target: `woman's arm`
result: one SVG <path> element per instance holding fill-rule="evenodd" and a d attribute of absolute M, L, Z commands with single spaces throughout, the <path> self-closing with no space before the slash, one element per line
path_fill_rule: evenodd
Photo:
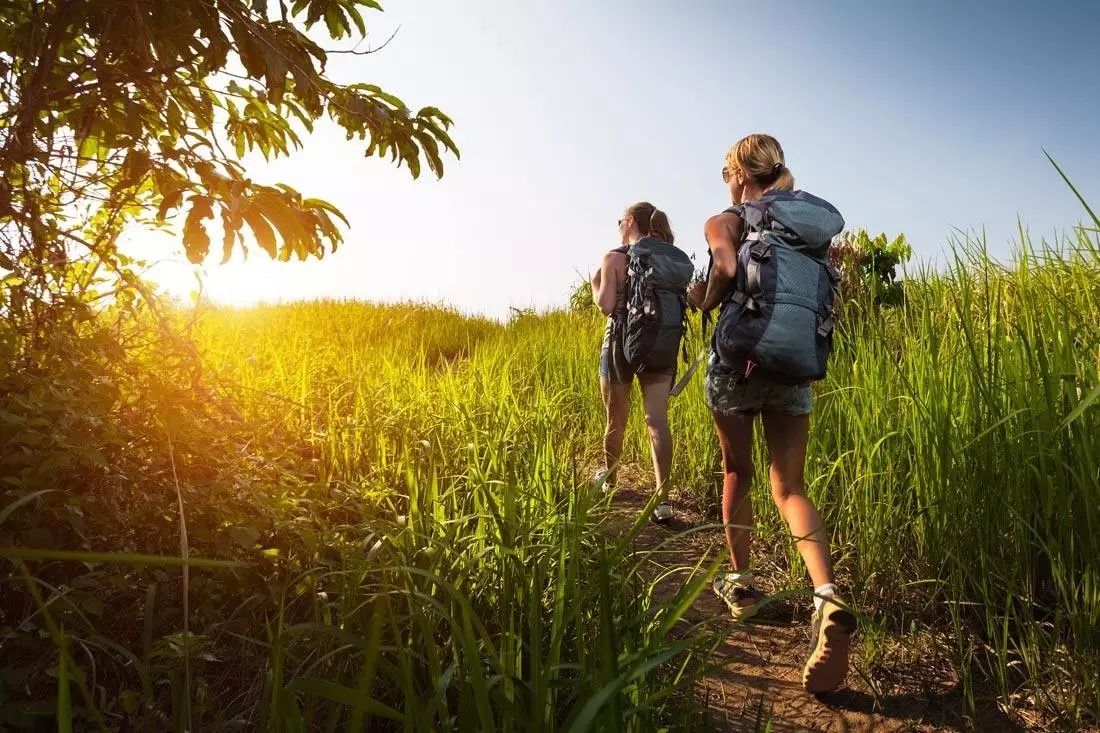
<path fill-rule="evenodd" d="M 688 297 L 692 304 L 704 311 L 709 311 L 721 304 L 728 293 L 736 274 L 737 250 L 741 240 L 743 223 L 741 218 L 731 213 L 722 213 L 709 218 L 705 225 L 704 232 L 711 252 L 712 264 L 706 284 L 698 283 L 689 290 Z"/>
<path fill-rule="evenodd" d="M 604 315 L 611 315 L 615 308 L 623 286 L 622 272 L 625 268 L 625 255 L 615 252 L 609 252 L 604 256 L 600 269 L 593 276 L 591 281 L 593 301 Z"/>

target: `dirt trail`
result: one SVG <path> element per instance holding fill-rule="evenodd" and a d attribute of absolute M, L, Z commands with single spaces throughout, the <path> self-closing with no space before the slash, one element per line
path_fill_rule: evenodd
<path fill-rule="evenodd" d="M 809 695 L 801 687 L 801 668 L 809 643 L 810 603 L 794 604 L 786 621 L 734 625 L 723 602 L 707 588 L 687 613 L 688 622 L 703 622 L 729 632 L 715 653 L 715 667 L 700 681 L 696 693 L 713 731 L 754 731 L 759 720 L 770 721 L 771 731 L 927 731 L 968 729 L 1006 731 L 1023 730 L 991 703 L 981 710 L 977 721 L 964 718 L 965 704 L 956 679 L 945 664 L 907 654 L 896 640 L 886 640 L 887 647 L 898 646 L 895 662 L 868 664 L 856 639 L 848 680 L 840 691 L 819 696 Z M 636 541 L 635 551 L 650 551 L 649 578 L 670 568 L 691 566 L 725 548 L 720 530 L 706 530 L 669 540 L 683 531 L 718 521 L 679 503 L 674 523 L 663 527 L 648 523 Z M 608 529 L 613 532 L 623 531 L 638 515 L 648 498 L 640 491 L 621 486 L 614 498 Z M 684 576 L 675 574 L 656 588 L 658 596 L 673 592 Z M 879 690 L 877 700 L 869 681 Z"/>

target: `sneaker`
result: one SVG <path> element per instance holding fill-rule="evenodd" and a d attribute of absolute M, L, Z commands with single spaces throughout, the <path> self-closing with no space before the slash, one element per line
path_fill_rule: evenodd
<path fill-rule="evenodd" d="M 810 693 L 821 693 L 834 690 L 842 684 L 847 674 L 851 639 L 856 629 L 857 623 L 855 615 L 839 597 L 834 596 L 826 599 L 813 615 L 810 654 L 803 669 L 803 686 Z"/>
<path fill-rule="evenodd" d="M 600 489 L 603 493 L 609 493 L 615 490 L 615 486 L 607 480 L 610 472 L 607 468 L 600 468 L 595 473 L 593 481 L 594 485 Z"/>
<path fill-rule="evenodd" d="M 716 578 L 713 583 L 713 590 L 729 607 L 732 618 L 736 621 L 746 620 L 758 612 L 766 596 L 751 584 L 744 584 L 735 578 L 732 573 L 726 573 Z"/>
<path fill-rule="evenodd" d="M 658 524 L 664 524 L 672 520 L 673 516 L 674 516 L 671 504 L 667 502 L 661 502 L 654 510 L 652 514 L 653 521 Z"/>

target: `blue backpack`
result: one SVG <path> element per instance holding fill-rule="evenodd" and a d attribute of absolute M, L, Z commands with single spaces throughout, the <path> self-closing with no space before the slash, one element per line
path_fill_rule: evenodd
<path fill-rule="evenodd" d="M 759 369 L 766 377 L 782 383 L 795 384 L 824 378 L 831 349 L 834 324 L 833 304 L 838 292 L 839 273 L 828 263 L 828 247 L 833 237 L 842 231 L 845 222 L 835 206 L 806 192 L 769 191 L 758 199 L 726 209 L 743 219 L 745 233 L 740 247 L 733 291 L 723 306 L 713 337 L 713 347 L 723 362 L 747 374 Z"/>
<path fill-rule="evenodd" d="M 659 369 L 675 366 L 678 352 L 686 326 L 686 304 L 685 291 L 693 273 L 693 264 L 688 255 L 675 246 L 652 237 L 644 237 L 632 246 L 618 249 L 628 255 L 627 282 L 625 304 L 626 308 L 622 331 L 623 352 L 627 360 L 640 371 L 646 368 Z"/>

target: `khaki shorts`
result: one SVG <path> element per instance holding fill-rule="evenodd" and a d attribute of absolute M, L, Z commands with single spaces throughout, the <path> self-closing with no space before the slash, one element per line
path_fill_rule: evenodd
<path fill-rule="evenodd" d="M 794 416 L 809 415 L 812 411 L 812 388 L 809 383 L 790 385 L 773 382 L 761 377 L 754 376 L 747 378 L 723 365 L 712 355 L 705 382 L 705 396 L 708 407 L 713 411 L 725 415 L 753 416 L 764 411 L 772 411 Z"/>

